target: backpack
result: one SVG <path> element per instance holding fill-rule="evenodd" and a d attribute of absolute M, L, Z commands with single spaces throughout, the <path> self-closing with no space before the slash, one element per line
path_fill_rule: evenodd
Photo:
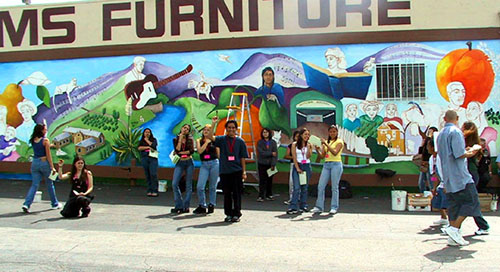
<path fill-rule="evenodd" d="M 339 198 L 341 199 L 345 199 L 352 198 L 353 196 L 352 190 L 351 186 L 349 182 L 345 180 L 340 180 L 339 185 Z"/>

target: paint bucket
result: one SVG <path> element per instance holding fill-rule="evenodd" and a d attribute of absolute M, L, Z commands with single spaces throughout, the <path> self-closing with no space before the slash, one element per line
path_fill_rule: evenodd
<path fill-rule="evenodd" d="M 33 202 L 41 202 L 42 198 L 42 191 L 37 191 L 35 194 L 35 196 Z"/>
<path fill-rule="evenodd" d="M 492 200 L 490 204 L 490 207 L 491 211 L 497 211 L 497 200 Z"/>
<path fill-rule="evenodd" d="M 405 211 L 406 207 L 406 201 L 407 193 L 406 191 L 398 190 L 393 190 L 392 192 L 391 190 L 392 206 L 392 210 L 397 211 Z"/>
<path fill-rule="evenodd" d="M 161 192 L 166 192 L 167 190 L 167 181 L 165 180 L 159 180 L 158 183 L 158 191 Z"/>

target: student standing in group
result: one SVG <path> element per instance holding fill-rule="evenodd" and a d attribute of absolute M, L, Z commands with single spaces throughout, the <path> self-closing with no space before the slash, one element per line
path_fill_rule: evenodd
<path fill-rule="evenodd" d="M 208 136 L 212 130 L 212 125 L 206 125 L 203 130 L 202 134 L 202 138 L 197 140 L 197 151 L 200 155 L 201 163 L 197 186 L 197 191 L 199 203 L 199 207 L 192 212 L 196 214 L 213 213 L 216 205 L 216 193 L 217 181 L 219 177 L 219 150 Z M 209 180 L 209 203 L 208 208 L 205 199 L 205 188 L 207 180 Z"/>
<path fill-rule="evenodd" d="M 437 128 L 433 127 L 430 127 L 427 132 L 426 136 L 422 143 L 421 147 L 419 149 L 419 153 L 421 156 L 421 164 L 419 170 L 420 170 L 419 179 L 418 183 L 420 192 L 428 191 L 433 188 L 433 184 L 430 178 L 429 164 L 429 160 L 431 155 L 428 152 L 427 148 L 427 144 L 430 139 L 433 135 L 433 133 L 437 131 Z"/>
<path fill-rule="evenodd" d="M 272 187 L 273 176 L 269 176 L 267 172 L 270 169 L 274 170 L 276 166 L 277 160 L 277 144 L 272 138 L 273 134 L 272 130 L 267 128 L 263 128 L 261 132 L 261 138 L 257 144 L 257 160 L 258 164 L 259 184 L 259 196 L 257 200 L 259 202 L 264 201 L 264 197 L 267 200 L 273 200 Z"/>
<path fill-rule="evenodd" d="M 482 149 L 478 158 L 478 167 L 479 181 L 477 187 L 478 193 L 482 193 L 486 192 L 486 189 L 487 185 L 491 179 L 492 170 L 491 167 L 491 156 L 486 144 L 486 139 L 482 138 L 481 137 L 480 142 Z"/>
<path fill-rule="evenodd" d="M 284 159 L 290 160 L 289 182 L 289 199 L 285 201 L 284 202 L 285 205 L 289 205 L 291 201 L 292 197 L 293 189 L 293 171 L 294 165 L 292 153 L 292 144 L 297 141 L 299 133 L 299 131 L 294 131 L 293 134 L 292 141 L 287 147 L 286 154 L 285 152 Z"/>
<path fill-rule="evenodd" d="M 216 147 L 220 148 L 220 181 L 222 185 L 224 196 L 224 212 L 227 217 L 223 220 L 226 222 L 239 222 L 242 215 L 241 212 L 241 197 L 243 189 L 243 180 L 247 179 L 246 170 L 246 158 L 248 158 L 248 153 L 246 145 L 244 141 L 236 135 L 238 125 L 235 120 L 228 120 L 225 125 L 226 135 L 214 137 L 213 134 L 213 130 L 210 130 L 209 138 L 214 142 Z M 215 127 L 219 117 L 213 116 L 212 127 Z"/>
<path fill-rule="evenodd" d="M 443 119 L 446 123 L 443 129 L 438 136 L 437 143 L 438 154 L 441 160 L 442 176 L 446 192 L 446 198 L 448 202 L 448 214 L 450 225 L 445 230 L 449 237 L 448 244 L 455 246 L 457 245 L 464 246 L 470 243 L 464 240 L 460 231 L 461 225 L 467 216 L 477 216 L 481 215 L 478 194 L 471 175 L 467 169 L 466 158 L 472 157 L 476 155 L 477 149 L 465 148 L 465 144 L 464 135 L 458 126 L 458 117 L 456 112 L 452 110 L 447 110 Z"/>
<path fill-rule="evenodd" d="M 189 124 L 184 124 L 181 129 L 180 133 L 178 135 L 173 141 L 175 152 L 180 158 L 176 164 L 174 170 L 172 185 L 174 194 L 175 207 L 170 212 L 180 214 L 189 212 L 190 201 L 192 193 L 192 178 L 194 167 L 192 156 L 194 152 L 194 141 L 190 135 L 191 127 Z M 185 173 L 186 188 L 185 189 L 185 195 L 183 198 L 179 185 L 183 173 Z"/>
<path fill-rule="evenodd" d="M 462 131 L 464 135 L 465 145 L 466 148 L 472 148 L 475 146 L 479 146 L 480 140 L 477 127 L 474 123 L 470 121 L 466 121 L 462 126 Z M 477 163 L 478 161 L 478 157 L 482 155 L 481 151 L 483 150 L 479 149 L 475 156 L 467 158 L 467 166 L 468 170 L 471 175 L 475 185 L 477 189 L 480 177 L 478 171 L 478 167 Z M 473 216 L 475 222 L 479 229 L 474 233 L 477 235 L 485 235 L 489 234 L 489 225 L 479 210 L 479 215 Z"/>
<path fill-rule="evenodd" d="M 343 140 L 338 137 L 338 128 L 333 124 L 328 131 L 329 135 L 327 140 L 322 138 L 321 142 L 325 152 L 321 152 L 321 156 L 325 158 L 325 162 L 318 183 L 318 195 L 315 207 L 310 211 L 314 213 L 320 213 L 324 211 L 325 193 L 325 189 L 329 181 L 331 181 L 332 196 L 331 199 L 330 214 L 336 214 L 339 207 L 339 183 L 343 170 L 341 155 L 344 145 Z"/>
<path fill-rule="evenodd" d="M 302 128 L 299 132 L 298 140 L 292 144 L 292 155 L 294 163 L 293 173 L 292 171 L 293 179 L 293 188 L 292 199 L 289 205 L 289 209 L 287 210 L 287 214 L 295 214 L 299 212 L 299 208 L 303 212 L 308 212 L 307 201 L 307 193 L 308 185 L 311 175 L 311 171 L 310 158 L 312 154 L 312 145 L 308 141 L 310 137 L 310 132 L 306 128 Z"/>
<path fill-rule="evenodd" d="M 154 137 L 152 132 L 149 128 L 145 128 L 143 132 L 142 136 L 139 143 L 138 149 L 140 152 L 141 158 L 141 162 L 143 166 L 148 187 L 147 192 L 147 196 L 152 197 L 158 197 L 158 177 L 157 173 L 158 165 L 158 158 L 150 154 L 155 154 L 157 150 L 157 141 Z"/>
<path fill-rule="evenodd" d="M 51 200 L 51 209 L 58 209 L 62 208 L 62 204 L 58 200 L 55 192 L 55 188 L 53 182 L 49 177 L 52 173 L 56 173 L 50 151 L 50 143 L 49 139 L 45 137 L 47 132 L 46 126 L 42 124 L 37 124 L 34 128 L 33 132 L 29 141 L 33 148 L 34 156 L 31 165 L 32 184 L 26 196 L 25 201 L 23 204 L 22 209 L 25 213 L 29 213 L 29 210 L 42 179 L 44 179 L 46 183 L 48 192 Z"/>
<path fill-rule="evenodd" d="M 427 147 L 428 151 L 431 156 L 429 162 L 429 169 L 432 182 L 433 180 L 432 196 L 432 207 L 440 210 L 441 219 L 433 222 L 436 225 L 448 225 L 449 223 L 447 213 L 448 204 L 444 190 L 444 185 L 441 174 L 442 172 L 441 165 L 441 161 L 436 151 L 434 141 L 433 136 L 427 143 Z"/>
<path fill-rule="evenodd" d="M 86 168 L 86 164 L 83 158 L 84 157 L 76 156 L 73 161 L 70 172 L 63 174 L 62 171 L 62 167 L 65 161 L 61 160 L 58 163 L 59 168 L 58 169 L 59 176 L 61 180 L 70 179 L 71 181 L 71 190 L 69 196 L 69 198 L 60 214 L 67 218 L 78 217 L 81 209 L 81 217 L 88 217 L 91 210 L 89 205 L 93 198 L 93 196 L 89 194 L 93 191 L 93 177 L 91 171 Z"/>

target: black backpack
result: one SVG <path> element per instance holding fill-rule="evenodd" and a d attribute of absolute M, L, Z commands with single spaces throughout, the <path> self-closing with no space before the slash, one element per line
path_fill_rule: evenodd
<path fill-rule="evenodd" d="M 345 199 L 352 198 L 353 196 L 352 190 L 351 186 L 349 182 L 345 180 L 340 180 L 339 185 L 339 198 L 341 199 Z"/>
<path fill-rule="evenodd" d="M 352 190 L 351 186 L 349 182 L 345 180 L 340 180 L 339 185 L 339 198 L 342 199 L 352 198 L 353 196 Z M 309 196 L 313 197 L 317 197 L 318 193 L 317 186 L 311 186 L 308 190 L 308 192 Z M 332 195 L 331 186 L 327 185 L 325 189 L 325 197 L 329 199 Z"/>

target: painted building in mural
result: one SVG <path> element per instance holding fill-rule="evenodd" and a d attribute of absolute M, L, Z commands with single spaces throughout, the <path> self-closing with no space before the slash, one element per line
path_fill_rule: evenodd
<path fill-rule="evenodd" d="M 494 40 L 467 40 L 373 43 L 331 44 L 284 47 L 263 47 L 129 55 L 0 63 L 0 86 L 3 91 L 0 95 L 0 161 L 27 161 L 33 152 L 27 143 L 35 122 L 48 124 L 49 137 L 55 142 L 59 157 L 67 159 L 76 153 L 85 156 L 88 164 L 117 165 L 121 159 L 135 156 L 128 149 L 126 138 L 137 144 L 143 128 L 150 127 L 159 142 L 160 166 L 172 167 L 169 155 L 173 148 L 172 141 L 183 124 L 191 124 L 194 138 L 201 137 L 200 131 L 216 114 L 222 121 L 215 130 L 222 135 L 232 94 L 236 92 L 247 94 L 253 126 L 241 128 L 258 136 L 263 127 L 276 131 L 275 137 L 283 150 L 291 142 L 292 131 L 305 127 L 311 131 L 313 142 L 326 137 L 328 126 L 336 125 L 346 145 L 343 160 L 346 166 L 360 167 L 375 163 L 409 161 L 417 152 L 429 127 L 443 128 L 443 113 L 449 109 L 457 110 L 460 122 L 473 121 L 477 126 L 481 137 L 485 139 L 492 155 L 499 153 L 500 107 L 500 41 Z M 262 69 L 272 67 L 275 75 L 273 88 L 263 86 Z"/>

